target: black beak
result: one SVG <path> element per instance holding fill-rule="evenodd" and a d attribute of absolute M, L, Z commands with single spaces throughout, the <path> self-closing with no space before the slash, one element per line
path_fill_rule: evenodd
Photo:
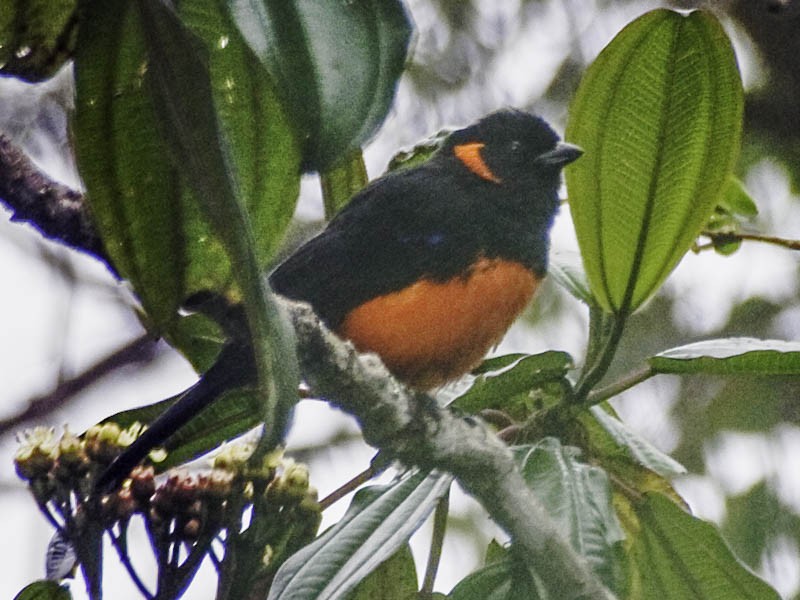
<path fill-rule="evenodd" d="M 538 156 L 535 160 L 537 164 L 557 167 L 561 167 L 574 161 L 580 157 L 584 151 L 578 146 L 564 142 L 559 142 L 554 149 Z"/>

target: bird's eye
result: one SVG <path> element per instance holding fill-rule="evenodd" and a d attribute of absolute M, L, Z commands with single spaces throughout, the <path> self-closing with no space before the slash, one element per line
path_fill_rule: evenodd
<path fill-rule="evenodd" d="M 514 153 L 518 153 L 522 148 L 522 144 L 521 142 L 517 140 L 513 140 L 510 145 L 510 151 Z"/>

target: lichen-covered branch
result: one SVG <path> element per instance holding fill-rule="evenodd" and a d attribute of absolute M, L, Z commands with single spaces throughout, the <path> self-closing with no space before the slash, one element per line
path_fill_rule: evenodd
<path fill-rule="evenodd" d="M 89 253 L 107 264 L 113 270 L 101 240 L 95 229 L 87 206 L 81 193 L 52 180 L 40 171 L 33 163 L 7 136 L 0 134 L 0 201 L 12 211 L 12 220 L 30 223 L 47 238 L 64 243 L 73 248 Z"/>
<path fill-rule="evenodd" d="M 133 364 L 142 364 L 151 361 L 157 351 L 157 342 L 152 335 L 146 334 L 125 344 L 77 375 L 61 381 L 54 389 L 43 395 L 30 398 L 20 411 L 0 421 L 0 436 L 17 429 L 31 420 L 39 419 L 56 410 L 63 408 L 65 404 L 90 386 L 109 374 Z"/>
<path fill-rule="evenodd" d="M 287 303 L 298 341 L 298 353 L 302 372 L 315 391 L 331 403 L 352 414 L 359 420 L 366 441 L 406 464 L 445 470 L 454 475 L 464 489 L 480 502 L 495 521 L 511 535 L 517 548 L 525 554 L 526 561 L 536 565 L 545 585 L 553 598 L 592 599 L 613 597 L 601 584 L 558 531 L 543 507 L 527 486 L 516 467 L 509 449 L 480 422 L 455 416 L 449 409 L 440 407 L 428 394 L 410 391 L 391 377 L 376 355 L 359 355 L 350 343 L 344 342 L 324 327 L 308 305 Z"/>

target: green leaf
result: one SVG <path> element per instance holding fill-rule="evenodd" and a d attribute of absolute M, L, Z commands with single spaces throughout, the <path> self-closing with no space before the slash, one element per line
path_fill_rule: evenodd
<path fill-rule="evenodd" d="M 450 486 L 451 476 L 434 473 L 430 474 L 417 472 L 389 485 L 364 488 L 357 493 L 343 519 L 316 540 L 296 553 L 285 562 L 276 574 L 267 600 L 321 600 L 341 597 L 353 590 L 358 583 L 403 545 L 435 507 L 438 501 Z"/>
<path fill-rule="evenodd" d="M 686 473 L 686 469 L 679 463 L 656 448 L 649 442 L 627 427 L 623 422 L 607 412 L 601 406 L 595 406 L 590 409 L 591 414 L 597 422 L 606 432 L 617 447 L 626 449 L 632 459 L 664 478 L 672 478 Z"/>
<path fill-rule="evenodd" d="M 668 478 L 685 472 L 683 466 L 659 451 L 626 427 L 613 413 L 612 409 L 605 403 L 579 415 L 575 424 L 577 430 L 570 432 L 570 439 L 579 440 L 589 462 L 602 468 L 613 482 L 615 510 L 623 524 L 635 519 L 631 499 L 647 492 L 658 492 L 672 499 L 676 504 L 684 505 L 683 499 L 674 490 Z"/>
<path fill-rule="evenodd" d="M 180 346 L 194 364 L 208 366 L 215 342 L 207 336 L 209 325 L 196 317 L 190 324 L 180 322 L 179 307 L 188 296 L 202 290 L 216 291 L 244 304 L 259 369 L 260 399 L 266 404 L 260 413 L 277 437 L 289 402 L 294 400 L 297 376 L 293 358 L 294 345 L 262 283 L 262 275 L 291 216 L 299 187 L 299 149 L 271 82 L 221 6 L 194 0 L 180 3 L 186 25 L 162 2 L 150 0 L 87 1 L 76 56 L 77 107 L 74 127 L 77 156 L 94 215 L 107 248 L 119 272 L 130 280 L 144 307 L 150 326 Z M 281 415 L 272 415 L 277 402 L 281 402 Z"/>
<path fill-rule="evenodd" d="M 348 203 L 352 196 L 368 183 L 366 168 L 361 150 L 355 150 L 349 159 L 339 166 L 335 167 L 321 175 L 321 180 L 325 218 L 329 220 Z"/>
<path fill-rule="evenodd" d="M 479 375 L 468 390 L 453 402 L 453 406 L 465 412 L 472 414 L 488 408 L 504 410 L 523 418 L 533 410 L 539 408 L 542 402 L 550 399 L 551 394 L 547 388 L 555 387 L 554 393 L 558 394 L 566 383 L 565 377 L 567 372 L 572 366 L 572 358 L 568 353 L 557 351 L 549 351 L 534 355 L 527 355 L 514 362 L 513 366 L 497 374 Z"/>
<path fill-rule="evenodd" d="M 411 149 L 398 151 L 390 160 L 387 169 L 388 172 L 418 166 L 430 159 L 434 153 L 440 149 L 453 130 L 451 129 L 443 129 L 414 145 Z"/>
<path fill-rule="evenodd" d="M 738 154 L 743 106 L 741 82 L 731 44 L 717 20 L 707 12 L 697 11 L 686 16 L 667 10 L 654 10 L 631 23 L 607 46 L 586 72 L 572 105 L 565 138 L 586 150 L 583 159 L 565 169 L 570 205 L 588 280 L 594 297 L 604 310 L 625 315 L 640 306 L 660 285 L 693 243 L 720 199 Z"/>
<path fill-rule="evenodd" d="M 172 323 L 171 329 L 164 337 L 172 346 L 181 350 L 197 372 L 203 373 L 209 369 L 216 359 L 225 341 L 225 334 L 220 324 L 216 322 L 206 315 L 201 313 L 193 313 L 185 316 Z"/>
<path fill-rule="evenodd" d="M 77 93 L 74 130 L 80 172 L 88 190 L 92 211 L 108 250 L 119 272 L 132 283 L 157 333 L 174 334 L 178 307 L 185 298 L 200 290 L 231 291 L 234 273 L 223 245 L 185 185 L 189 178 L 184 164 L 171 165 L 154 102 L 145 83 L 148 63 L 141 23 L 135 4 L 121 0 L 87 3 L 75 64 Z M 259 264 L 265 269 L 290 218 L 299 188 L 299 151 L 272 84 L 223 12 L 195 0 L 180 3 L 188 24 L 201 35 L 206 45 L 215 116 L 207 127 L 219 127 L 253 231 Z"/>
<path fill-rule="evenodd" d="M 290 109 L 299 134 L 306 142 L 303 154 L 305 169 L 326 171 L 367 141 L 382 123 L 393 99 L 397 80 L 403 70 L 411 34 L 411 25 L 402 3 L 397 0 L 357 0 L 346 2 L 332 2 L 325 0 L 228 0 L 231 11 L 245 39 L 264 65 L 276 83 L 284 105 Z"/>
<path fill-rule="evenodd" d="M 447 597 L 450 600 L 515 600 L 523 598 L 527 600 L 546 600 L 547 597 L 541 587 L 536 585 L 522 567 L 510 559 L 505 559 L 493 563 L 469 575 L 456 585 Z"/>
<path fill-rule="evenodd" d="M 686 345 L 664 351 L 649 359 L 651 367 L 659 373 L 680 374 L 693 374 L 697 373 L 712 374 L 785 375 L 800 375 L 800 343 L 777 340 L 766 340 L 741 337 L 707 340 Z"/>
<path fill-rule="evenodd" d="M 492 373 L 496 371 L 501 371 L 517 363 L 522 359 L 530 355 L 522 353 L 513 353 L 511 354 L 503 355 L 490 358 L 483 360 L 480 365 L 471 371 L 471 374 L 475 376 L 485 374 Z"/>
<path fill-rule="evenodd" d="M 656 600 L 684 600 L 688 598 L 700 598 L 704 600 L 754 600 L 779 599 L 777 592 L 753 574 L 735 558 L 715 527 L 709 523 L 693 517 L 662 495 L 651 492 L 635 505 L 637 529 L 631 532 L 632 544 L 629 552 L 636 572 L 635 597 Z"/>
<path fill-rule="evenodd" d="M 266 288 L 256 250 L 254 231 L 241 196 L 246 191 L 244 180 L 236 175 L 233 152 L 219 127 L 217 106 L 207 65 L 210 52 L 184 25 L 173 11 L 159 0 L 138 0 L 146 45 L 150 59 L 146 78 L 163 135 L 175 164 L 179 166 L 204 218 L 221 244 L 232 266 L 232 278 L 241 294 L 250 333 L 247 343 L 252 344 L 257 369 L 264 430 L 261 448 L 265 450 L 279 444 L 295 399 L 299 377 L 293 337 Z"/>
<path fill-rule="evenodd" d="M 78 166 L 87 191 L 93 216 L 107 250 L 118 272 L 132 283 L 156 331 L 167 331 L 190 287 L 185 280 L 185 265 L 191 261 L 191 243 L 184 242 L 187 217 L 183 209 L 184 200 L 178 172 L 164 158 L 168 153 L 157 131 L 155 109 L 145 87 L 144 76 L 148 65 L 140 20 L 134 4 L 125 0 L 85 2 L 85 20 L 80 29 L 75 61 L 76 107 L 73 129 Z M 214 277 L 217 260 L 207 260 L 210 277 Z"/>
<path fill-rule="evenodd" d="M 609 589 L 624 596 L 626 574 L 621 544 L 625 537 L 613 509 L 611 488 L 608 477 L 602 469 L 578 461 L 580 449 L 563 445 L 556 438 L 546 438 L 534 446 L 515 448 L 514 451 L 520 463 L 520 469 L 526 482 L 576 551 L 586 558 L 592 569 Z M 537 565 L 527 565 L 535 573 Z"/>
<path fill-rule="evenodd" d="M 347 596 L 347 600 L 417 600 L 417 575 L 414 561 L 409 544 L 404 544 L 394 555 L 385 561 L 367 577 Z"/>
<path fill-rule="evenodd" d="M 268 265 L 279 245 L 293 214 L 299 191 L 299 172 L 300 150 L 286 110 L 280 103 L 275 83 L 270 79 L 237 31 L 228 13 L 219 6 L 223 3 L 204 0 L 186 0 L 179 3 L 181 18 L 189 29 L 201 39 L 208 53 L 208 73 L 211 83 L 214 108 L 219 124 L 223 148 L 228 154 L 229 166 L 235 177 L 239 197 L 246 209 L 252 228 L 259 265 L 263 268 Z"/>
<path fill-rule="evenodd" d="M 551 252 L 550 262 L 548 273 L 559 285 L 565 289 L 577 299 L 592 307 L 597 305 L 592 295 L 580 257 L 576 252 Z"/>
<path fill-rule="evenodd" d="M 507 559 L 510 555 L 508 547 L 501 545 L 495 538 L 488 544 L 484 561 L 484 565 L 489 565 L 498 561 Z"/>
<path fill-rule="evenodd" d="M 732 214 L 747 217 L 755 217 L 758 213 L 758 209 L 754 200 L 744 186 L 744 184 L 736 177 L 731 174 L 726 183 L 719 204 L 723 209 Z"/>
<path fill-rule="evenodd" d="M 15 596 L 13 600 L 71 600 L 72 596 L 68 588 L 61 585 L 54 581 L 40 580 L 28 585 Z"/>
<path fill-rule="evenodd" d="M 71 56 L 75 42 L 77 23 L 76 12 L 77 0 L 0 0 L 0 75 L 16 77 L 31 82 L 37 82 L 53 76 Z"/>

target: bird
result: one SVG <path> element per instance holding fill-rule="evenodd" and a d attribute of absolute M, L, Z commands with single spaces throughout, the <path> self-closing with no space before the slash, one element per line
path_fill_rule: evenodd
<path fill-rule="evenodd" d="M 430 159 L 416 166 L 399 169 L 377 178 L 356 194 L 320 233 L 302 245 L 269 275 L 271 290 L 289 299 L 308 303 L 325 325 L 361 352 L 377 353 L 392 374 L 411 388 L 431 391 L 470 372 L 499 341 L 535 293 L 547 271 L 550 232 L 558 207 L 561 169 L 581 156 L 581 148 L 562 141 L 543 118 L 509 107 L 493 112 L 471 125 L 451 132 Z M 196 414 L 232 387 L 255 383 L 257 370 L 251 346 L 242 337 L 244 318 L 241 306 L 228 304 L 212 293 L 201 293 L 192 298 L 188 308 L 207 313 L 228 324 L 230 339 L 223 347 L 215 364 L 104 470 L 94 487 L 104 493 L 118 487 L 133 467 Z"/>
<path fill-rule="evenodd" d="M 452 381 L 473 369 L 500 340 L 534 295 L 547 271 L 550 232 L 559 204 L 560 170 L 581 156 L 583 150 L 561 140 L 545 120 L 522 110 L 507 108 L 490 113 L 473 124 L 452 132 L 429 160 L 417 166 L 392 171 L 367 185 L 331 220 L 324 230 L 301 246 L 268 277 L 273 291 L 290 299 L 309 303 L 321 320 L 341 338 L 351 341 L 359 352 L 376 353 L 395 377 L 415 389 L 430 390 Z"/>

